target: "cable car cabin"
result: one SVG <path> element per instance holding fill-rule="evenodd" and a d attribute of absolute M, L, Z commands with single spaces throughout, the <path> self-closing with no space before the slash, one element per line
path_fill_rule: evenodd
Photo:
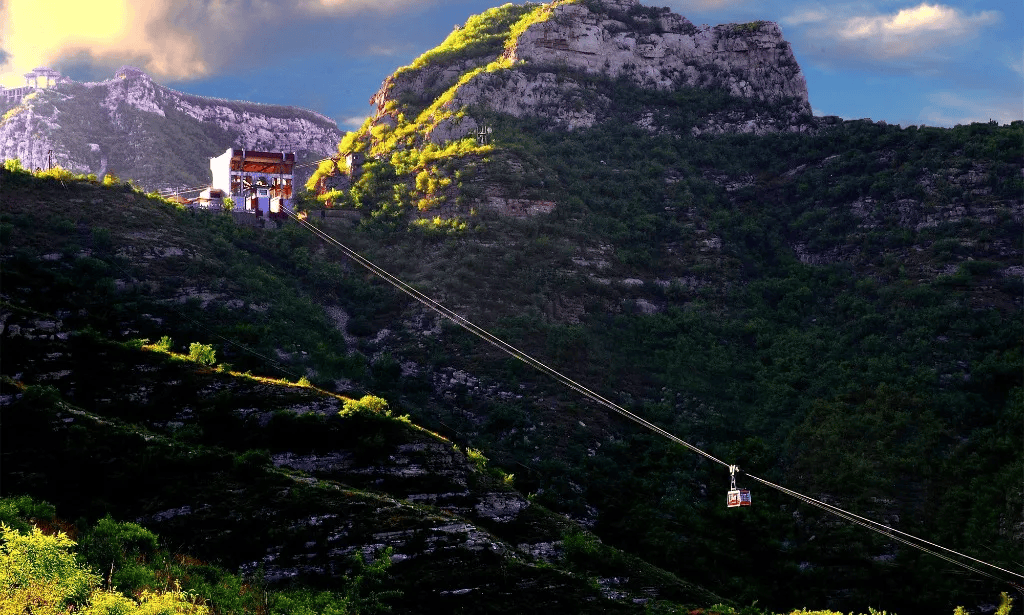
<path fill-rule="evenodd" d="M 752 502 L 750 491 L 746 489 L 732 489 L 727 492 L 727 507 L 751 506 Z"/>

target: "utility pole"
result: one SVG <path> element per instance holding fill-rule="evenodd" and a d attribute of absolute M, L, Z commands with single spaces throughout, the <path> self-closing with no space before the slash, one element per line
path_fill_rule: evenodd
<path fill-rule="evenodd" d="M 53 164 L 53 151 L 51 148 L 48 152 L 47 156 L 48 162 L 48 170 L 52 170 L 54 165 Z"/>

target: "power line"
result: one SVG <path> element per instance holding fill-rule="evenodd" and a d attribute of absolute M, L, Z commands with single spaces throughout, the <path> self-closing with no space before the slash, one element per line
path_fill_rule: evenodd
<path fill-rule="evenodd" d="M 728 468 L 732 466 L 609 400 L 497 337 L 444 306 L 373 263 L 325 232 L 299 217 L 292 210 L 283 209 L 290 217 L 322 239 L 338 247 L 350 258 L 390 284 L 439 314 L 508 354 L 528 364 L 595 402 L 656 433 L 708 459 Z M 954 559 L 933 549 L 938 549 L 1024 580 L 1024 576 L 871 520 L 747 473 L 743 473 L 752 479 L 781 492 L 839 517 L 976 573 L 1021 589 L 1019 585 Z"/>

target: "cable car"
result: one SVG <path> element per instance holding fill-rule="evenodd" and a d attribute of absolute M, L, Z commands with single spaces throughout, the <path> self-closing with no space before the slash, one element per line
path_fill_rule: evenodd
<path fill-rule="evenodd" d="M 727 492 L 727 507 L 751 506 L 752 502 L 750 491 L 746 489 L 732 489 Z"/>
<path fill-rule="evenodd" d="M 735 475 L 738 470 L 738 466 L 730 466 L 731 480 L 731 486 L 727 493 L 727 507 L 731 507 L 752 506 L 752 501 L 750 491 L 746 489 L 737 489 Z"/>

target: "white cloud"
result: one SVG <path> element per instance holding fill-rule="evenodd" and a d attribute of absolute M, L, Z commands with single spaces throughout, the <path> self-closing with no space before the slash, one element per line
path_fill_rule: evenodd
<path fill-rule="evenodd" d="M 351 116 L 342 118 L 338 122 L 339 126 L 348 130 L 355 130 L 361 127 L 368 116 Z"/>
<path fill-rule="evenodd" d="M 825 10 L 818 8 L 808 8 L 799 10 L 781 19 L 781 22 L 789 26 L 796 26 L 811 23 L 818 23 L 826 21 L 829 15 Z"/>
<path fill-rule="evenodd" d="M 1022 76 L 1024 76 L 1024 51 L 1022 51 L 1021 55 L 1015 58 L 1011 57 L 1007 62 L 1007 64 L 1013 71 Z"/>
<path fill-rule="evenodd" d="M 396 56 L 407 51 L 408 45 L 398 46 L 372 45 L 365 49 L 365 54 L 373 56 L 380 56 L 389 57 Z"/>
<path fill-rule="evenodd" d="M 66 0 L 2 0 L 0 4 L 0 47 L 6 60 L 0 74 L 0 83 L 8 87 L 22 85 L 22 74 L 37 66 L 59 67 L 63 61 L 91 65 L 111 70 L 122 64 L 136 65 L 156 77 L 175 80 L 205 77 L 247 57 L 258 59 L 263 52 L 273 57 L 288 49 L 289 43 L 271 35 L 281 31 L 281 27 L 314 17 L 347 15 L 362 12 L 391 13 L 402 8 L 419 10 L 433 3 L 420 0 L 295 0 L 286 7 L 269 0 L 90 0 L 86 2 L 70 2 Z"/>
<path fill-rule="evenodd" d="M 945 126 L 949 126 L 994 120 L 1002 124 L 1024 119 L 1024 104 L 1019 96 L 1015 99 L 1011 97 L 994 98 L 986 97 L 986 93 L 977 93 L 973 96 L 966 96 L 960 93 L 944 92 L 937 92 L 927 96 L 931 104 L 920 111 L 919 120 L 927 124 Z"/>
<path fill-rule="evenodd" d="M 904 57 L 976 36 L 983 27 L 999 20 L 999 12 L 985 11 L 972 15 L 964 15 L 954 8 L 938 5 L 922 4 L 914 8 L 901 10 L 894 15 L 862 16 L 851 18 L 834 31 L 843 40 L 863 44 L 862 49 L 879 58 Z"/>
<path fill-rule="evenodd" d="M 927 58 L 934 59 L 978 36 L 985 27 L 996 23 L 1002 18 L 998 11 L 983 11 L 969 15 L 954 7 L 924 3 L 914 7 L 902 9 L 897 12 L 864 14 L 848 6 L 832 6 L 827 12 L 820 8 L 798 10 L 782 20 L 786 24 L 806 26 L 805 34 L 811 44 L 810 48 L 818 51 L 817 55 L 843 62 L 858 61 L 897 61 Z"/>

